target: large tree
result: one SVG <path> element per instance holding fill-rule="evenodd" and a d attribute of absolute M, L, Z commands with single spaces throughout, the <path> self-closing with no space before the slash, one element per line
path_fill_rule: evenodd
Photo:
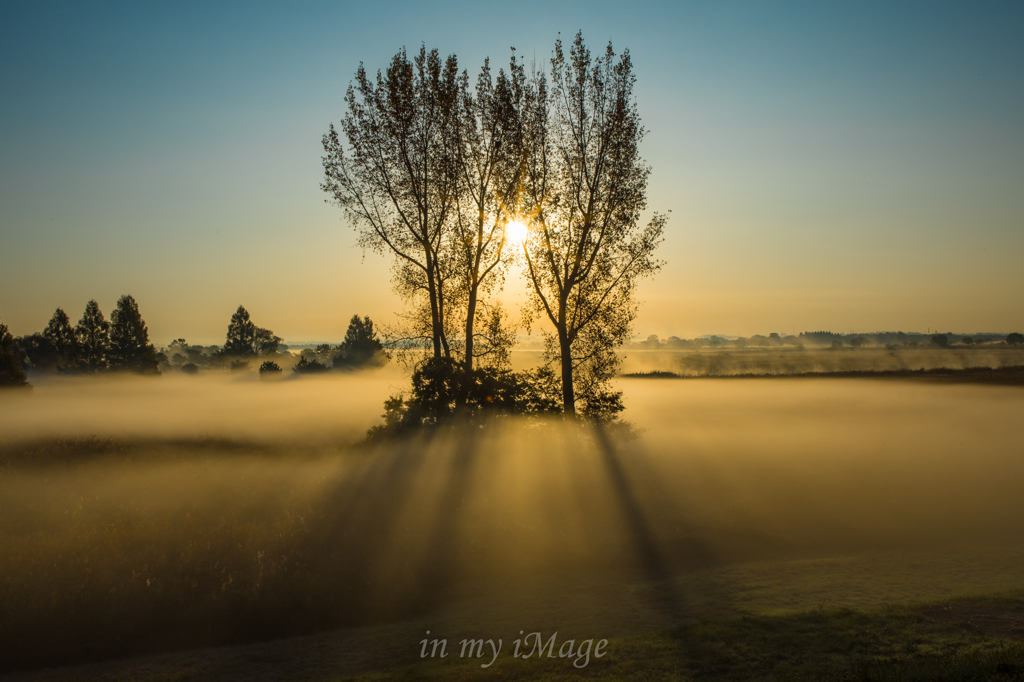
<path fill-rule="evenodd" d="M 119 299 L 111 316 L 110 345 L 108 356 L 108 362 L 111 369 L 124 370 L 145 374 L 157 374 L 158 359 L 155 347 L 149 342 L 148 329 L 140 313 L 135 299 L 129 295 L 124 295 Z"/>
<path fill-rule="evenodd" d="M 649 168 L 638 153 L 643 132 L 633 92 L 635 79 L 628 50 L 617 56 L 610 42 L 603 55 L 594 59 L 578 33 L 566 57 L 559 39 L 551 61 L 550 90 L 545 76 L 535 76 L 531 85 L 527 124 L 524 207 L 531 220 L 531 231 L 523 247 L 534 311 L 551 323 L 553 331 L 546 333 L 550 358 L 560 366 L 564 414 L 575 417 L 579 402 L 584 413 L 598 418 L 622 409 L 618 394 L 608 390 L 608 381 L 620 363 L 614 349 L 627 339 L 636 313 L 635 287 L 639 279 L 656 271 L 662 264 L 653 257 L 661 238 L 666 218 L 658 214 L 644 227 L 638 222 L 645 207 Z"/>
<path fill-rule="evenodd" d="M 72 369 L 78 366 L 80 358 L 80 347 L 74 330 L 67 315 L 61 308 L 57 308 L 42 335 L 53 344 L 58 356 L 58 368 L 62 370 Z"/>
<path fill-rule="evenodd" d="M 321 186 L 360 233 L 360 245 L 377 252 L 394 254 L 393 282 L 398 293 L 413 305 L 411 336 L 424 339 L 435 357 L 451 357 L 449 338 L 451 323 L 445 318 L 452 305 L 445 295 L 451 271 L 444 240 L 458 192 L 459 177 L 455 169 L 451 130 L 459 92 L 457 59 L 451 55 L 443 63 L 437 50 L 422 48 L 411 61 L 404 48 L 395 55 L 386 71 L 372 80 L 361 63 L 346 95 L 347 110 L 340 124 L 344 142 L 333 124 L 323 138 L 325 179 Z"/>
<path fill-rule="evenodd" d="M 96 372 L 107 368 L 107 358 L 110 342 L 109 335 L 110 323 L 106 320 L 95 299 L 89 301 L 80 320 L 76 326 L 75 332 L 80 347 L 82 367 L 87 370 Z"/>
<path fill-rule="evenodd" d="M 462 348 L 466 376 L 472 375 L 475 357 L 500 357 L 505 350 L 502 346 L 509 336 L 500 332 L 502 311 L 494 304 L 488 304 L 485 298 L 501 285 L 509 259 L 507 226 L 517 215 L 523 168 L 523 124 L 521 112 L 525 99 L 526 79 L 522 65 L 516 62 L 514 52 L 507 73 L 502 69 L 494 79 L 487 60 L 472 87 L 466 71 L 460 76 L 458 105 L 451 129 L 459 184 L 449 243 L 455 284 L 460 300 L 459 310 L 463 318 L 464 339 Z"/>

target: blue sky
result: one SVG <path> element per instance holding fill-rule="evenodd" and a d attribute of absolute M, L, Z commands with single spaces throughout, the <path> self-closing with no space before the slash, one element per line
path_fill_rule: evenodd
<path fill-rule="evenodd" d="M 680 335 L 936 328 L 964 331 L 1024 329 L 1019 286 L 1024 247 L 1024 5 L 1018 3 L 524 3 L 493 3 L 163 3 L 3 3 L 0 15 L 0 318 L 18 334 L 39 330 L 58 305 L 76 319 L 91 296 L 108 312 L 122 292 L 136 296 L 158 346 L 178 337 L 217 343 L 235 306 L 245 303 L 257 322 L 292 340 L 338 339 L 355 311 L 385 320 L 400 306 L 389 290 L 387 260 L 357 250 L 354 235 L 320 193 L 320 135 L 342 115 L 344 91 L 360 60 L 376 71 L 401 47 L 435 46 L 474 72 L 486 56 L 503 65 L 511 47 L 544 67 L 559 31 L 567 41 L 579 29 L 596 50 L 610 39 L 634 56 L 640 112 L 648 131 L 643 153 L 652 166 L 649 208 L 673 211 L 664 250 L 667 268 L 643 287 L 638 334 Z M 513 278 L 507 285 L 509 301 L 520 299 L 523 285 Z"/>

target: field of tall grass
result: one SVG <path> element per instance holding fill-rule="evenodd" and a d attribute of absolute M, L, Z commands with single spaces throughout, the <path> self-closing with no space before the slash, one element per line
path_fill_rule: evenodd
<path fill-rule="evenodd" d="M 1024 589 L 1024 518 L 1018 512 L 1024 473 L 1024 391 L 1017 388 L 845 380 L 619 381 L 635 432 L 506 421 L 484 429 L 451 429 L 410 441 L 366 447 L 357 442 L 393 386 L 380 375 L 267 384 L 229 377 L 39 382 L 30 394 L 0 395 L 0 612 L 0 658 L 9 672 L 218 645 L 240 645 L 302 634 L 285 647 L 295 659 L 329 661 L 350 672 L 415 662 L 423 632 L 513 637 L 523 628 L 619 639 L 686 626 L 702 618 L 782 617 L 820 607 L 871 609 L 888 604 Z"/>

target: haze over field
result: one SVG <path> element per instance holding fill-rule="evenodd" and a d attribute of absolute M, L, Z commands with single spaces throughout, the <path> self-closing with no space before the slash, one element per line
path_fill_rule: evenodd
<path fill-rule="evenodd" d="M 521 607 L 498 599 L 528 584 L 553 599 L 543 612 L 544 627 L 599 627 L 606 636 L 669 623 L 693 613 L 726 614 L 758 607 L 727 591 L 693 592 L 683 577 L 675 597 L 646 598 L 643 584 L 687 572 L 734 567 L 743 575 L 751 561 L 852 557 L 890 551 L 888 574 L 864 574 L 865 583 L 832 589 L 832 603 L 869 604 L 886 595 L 1022 587 L 994 558 L 1024 551 L 1024 522 L 1017 512 L 1024 471 L 1019 452 L 1024 395 L 1019 389 L 863 381 L 769 380 L 662 382 L 620 379 L 628 411 L 643 434 L 625 441 L 613 433 L 504 423 L 494 429 L 442 432 L 422 443 L 386 444 L 365 452 L 339 450 L 335 438 L 370 426 L 387 380 L 346 377 L 270 385 L 202 376 L 177 379 L 42 383 L 28 396 L 0 394 L 0 430 L 5 436 L 0 493 L 5 522 L 0 539 L 0 600 L 9 606 L 3 639 L 9 655 L 66 659 L 166 646 L 202 645 L 418 616 L 463 602 L 464 614 L 448 623 L 454 629 L 525 619 Z M 772 597 L 806 608 L 806 583 Z M 642 607 L 608 596 L 623 589 L 641 590 Z M 587 595 L 602 607 L 596 613 L 583 608 L 567 594 Z M 927 560 L 912 588 L 906 563 Z M 56 434 L 100 440 L 39 441 Z M 230 414 L 218 413 L 213 405 L 231 405 Z M 72 387 L 86 400 L 67 400 Z M 145 416 L 130 406 L 148 404 Z"/>

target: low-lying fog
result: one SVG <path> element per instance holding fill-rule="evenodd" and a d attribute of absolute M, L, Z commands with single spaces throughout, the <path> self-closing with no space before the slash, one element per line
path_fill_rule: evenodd
<path fill-rule="evenodd" d="M 3 651 L 26 665 L 166 647 L 222 643 L 388 619 L 437 607 L 454 587 L 486 580 L 504 583 L 565 572 L 582 581 L 590 574 L 655 580 L 680 571 L 767 558 L 836 555 L 876 550 L 1019 544 L 1024 538 L 1021 492 L 1024 488 L 1024 389 L 861 380 L 620 380 L 630 421 L 641 431 L 632 441 L 613 431 L 506 423 L 492 429 L 451 431 L 408 443 L 383 445 L 371 450 L 344 448 L 379 418 L 383 399 L 404 384 L 397 372 L 268 383 L 216 375 L 128 380 L 56 380 L 39 382 L 31 392 L 0 394 L 0 610 L 7 614 L 0 626 Z"/>

